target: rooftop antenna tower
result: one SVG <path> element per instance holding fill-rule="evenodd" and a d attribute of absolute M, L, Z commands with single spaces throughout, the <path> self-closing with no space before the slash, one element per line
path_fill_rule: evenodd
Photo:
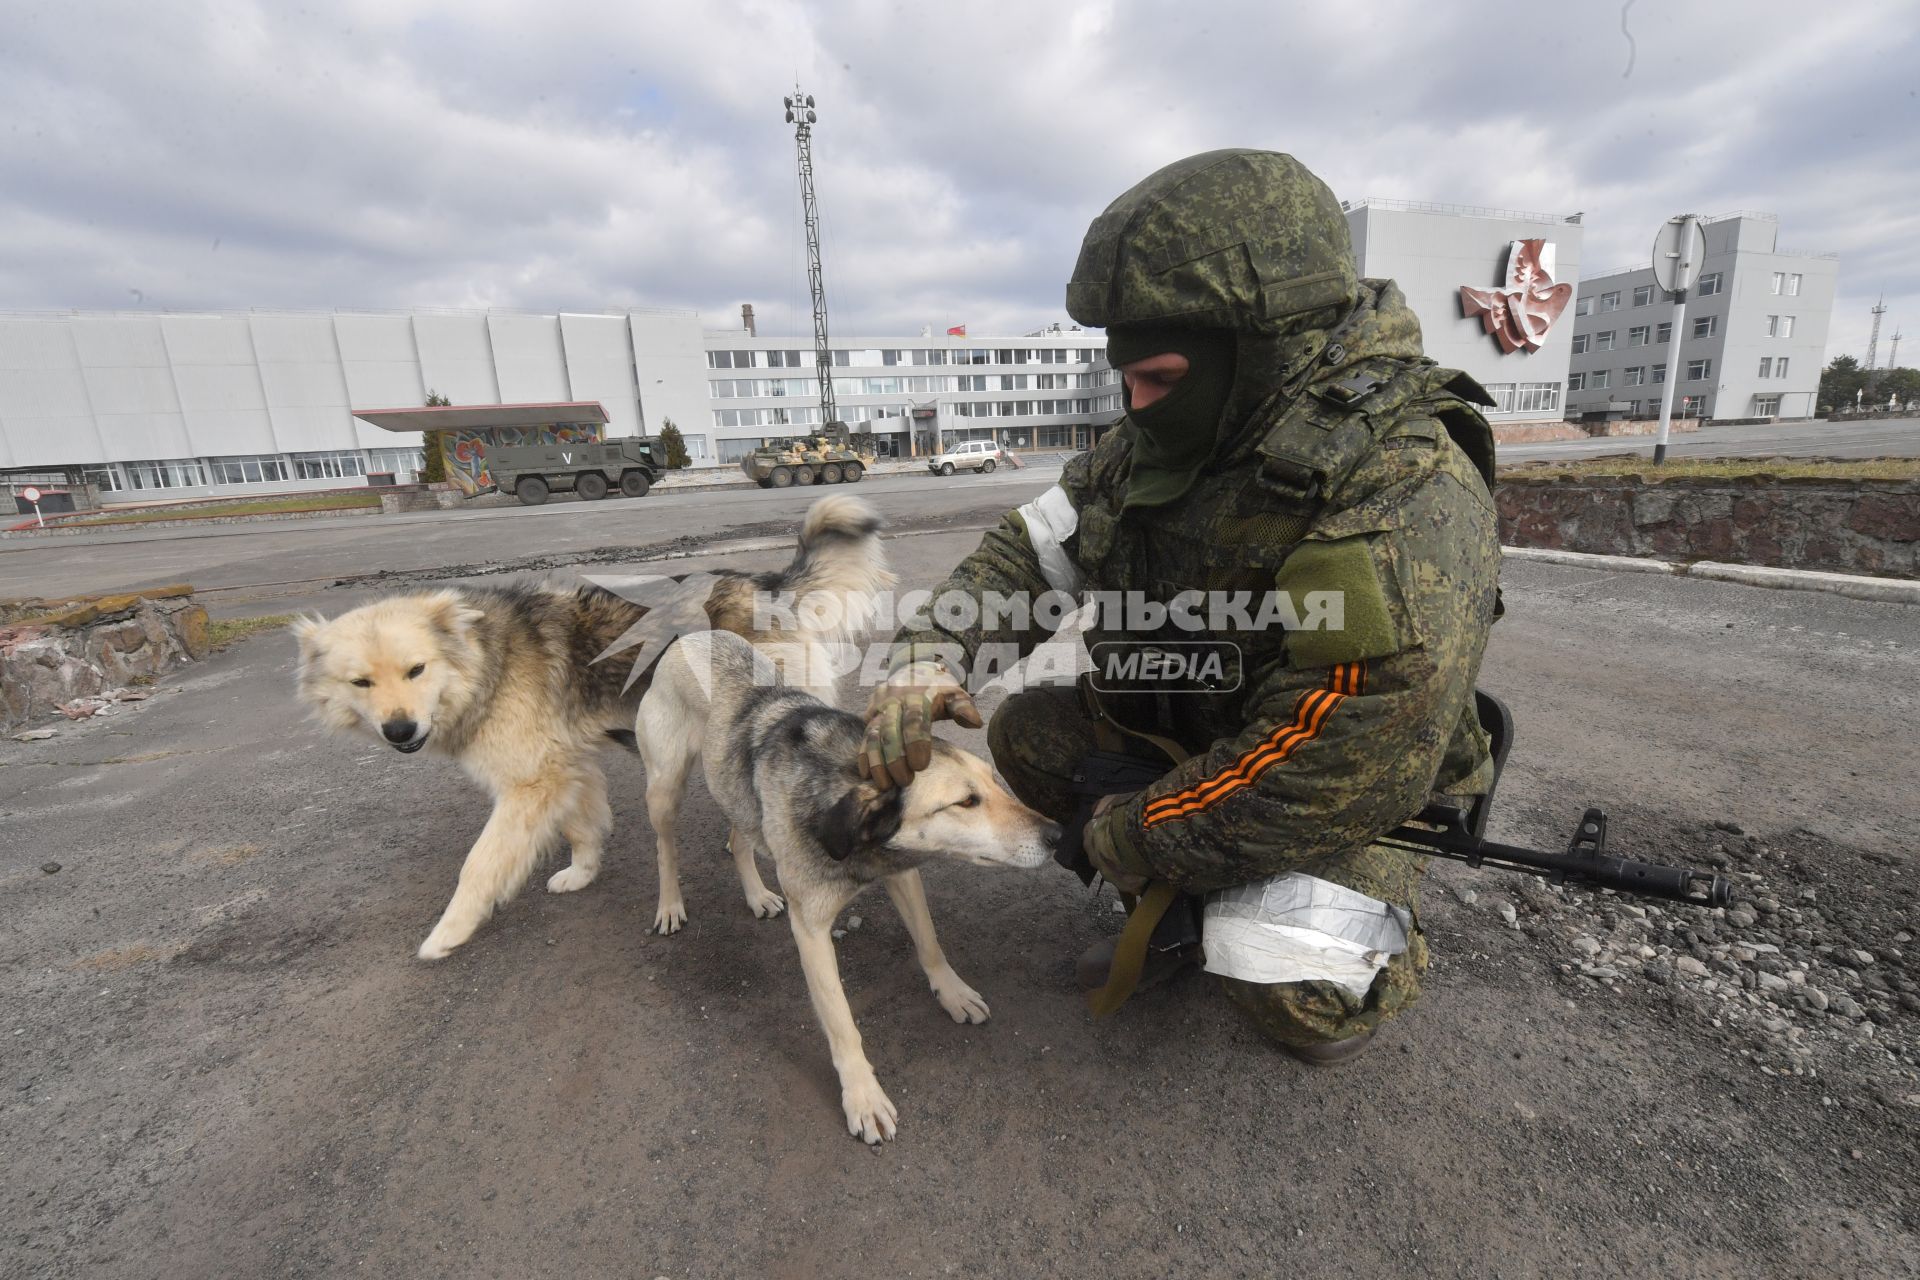
<path fill-rule="evenodd" d="M 823 283 L 818 215 L 811 152 L 811 130 L 817 119 L 814 98 L 801 92 L 797 83 L 794 93 L 783 99 L 786 123 L 794 124 L 808 254 L 808 275 L 812 306 L 816 368 L 823 425 L 834 423 L 838 418 L 834 396 L 826 303 Z"/>
<path fill-rule="evenodd" d="M 1883 294 L 1871 312 L 1873 317 L 1865 364 L 1869 373 L 1875 370 L 1878 337 L 1881 323 L 1881 317 L 1886 313 Z"/>

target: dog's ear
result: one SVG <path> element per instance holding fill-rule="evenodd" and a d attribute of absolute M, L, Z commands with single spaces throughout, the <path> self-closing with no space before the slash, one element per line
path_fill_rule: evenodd
<path fill-rule="evenodd" d="M 842 862 L 857 852 L 882 846 L 897 833 L 901 825 L 903 802 L 901 789 L 882 791 L 863 781 L 848 789 L 834 805 L 820 813 L 813 826 L 812 833 L 828 856 Z"/>
<path fill-rule="evenodd" d="M 327 620 L 316 615 L 300 615 L 293 620 L 289 628 L 298 646 L 301 666 L 311 666 L 321 654 L 320 637 L 327 624 Z"/>
<path fill-rule="evenodd" d="M 426 595 L 423 600 L 426 615 L 433 625 L 451 638 L 464 641 L 473 627 L 483 616 L 482 611 L 472 605 L 457 591 L 443 590 Z"/>

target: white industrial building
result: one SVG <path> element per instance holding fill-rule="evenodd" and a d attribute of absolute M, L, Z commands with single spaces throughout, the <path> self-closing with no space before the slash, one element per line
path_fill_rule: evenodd
<path fill-rule="evenodd" d="M 764 441 L 796 434 L 820 417 L 810 343 L 703 329 L 696 312 L 632 310 L 609 314 L 425 311 L 403 312 L 0 315 L 0 471 L 91 479 L 108 502 L 286 492 L 358 484 L 367 472 L 410 473 L 421 464 L 419 436 L 377 429 L 354 412 L 420 406 L 435 392 L 458 406 L 596 401 L 607 411 L 606 436 L 654 434 L 669 420 L 680 428 L 696 465 L 731 462 Z M 885 452 L 903 455 L 931 447 L 937 439 L 995 438 L 1014 448 L 1079 448 L 1119 415 L 1117 376 L 1104 365 L 1104 335 L 1058 328 L 1019 337 L 855 338 L 832 343 L 840 417 L 875 431 Z"/>

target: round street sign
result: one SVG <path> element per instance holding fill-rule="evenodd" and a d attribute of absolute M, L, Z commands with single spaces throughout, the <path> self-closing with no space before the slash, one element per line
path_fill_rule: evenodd
<path fill-rule="evenodd" d="M 1697 217 L 1693 215 L 1681 215 L 1669 219 L 1657 233 L 1652 253 L 1652 268 L 1659 287 L 1669 293 L 1689 289 L 1698 277 L 1705 254 L 1705 236 Z"/>
<path fill-rule="evenodd" d="M 31 504 L 36 504 L 40 501 L 42 494 L 40 490 L 36 487 L 28 486 L 21 491 L 21 497 Z"/>

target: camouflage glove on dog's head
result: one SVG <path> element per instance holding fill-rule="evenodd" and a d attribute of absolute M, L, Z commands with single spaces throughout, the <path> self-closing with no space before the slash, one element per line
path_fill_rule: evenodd
<path fill-rule="evenodd" d="M 881 790 L 908 785 L 916 773 L 928 767 L 932 756 L 932 722 L 948 718 L 965 727 L 980 728 L 984 722 L 973 701 L 947 663 L 942 659 L 917 656 L 903 649 L 889 678 L 875 689 L 867 710 L 867 727 L 859 762 L 861 771 Z"/>

